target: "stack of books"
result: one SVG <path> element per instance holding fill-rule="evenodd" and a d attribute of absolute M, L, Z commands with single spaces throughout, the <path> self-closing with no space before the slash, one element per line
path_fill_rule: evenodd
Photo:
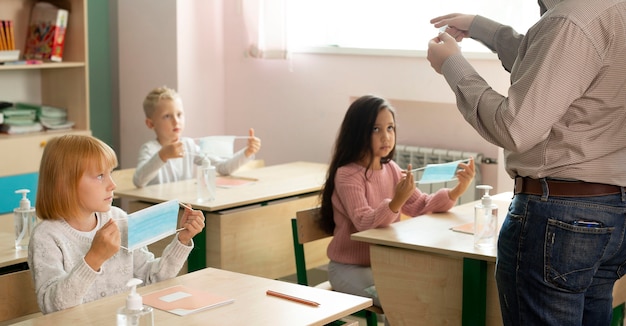
<path fill-rule="evenodd" d="M 67 120 L 67 113 L 65 109 L 52 107 L 48 106 L 41 106 L 38 115 L 38 119 L 41 124 L 47 129 L 58 130 L 69 129 L 74 126 L 74 122 Z"/>
<path fill-rule="evenodd" d="M 8 106 L 5 105 L 5 108 L 0 111 L 4 117 L 4 121 L 0 126 L 0 132 L 11 134 L 18 134 L 42 131 L 43 130 L 60 130 L 71 129 L 74 125 L 74 121 L 67 121 L 67 113 L 66 109 L 42 105 L 23 103 L 15 103 Z"/>
<path fill-rule="evenodd" d="M 50 3 L 41 1 L 36 3 L 32 8 L 31 15 L 24 54 L 24 59 L 29 60 L 39 60 L 57 62 L 61 62 L 63 57 L 63 51 L 65 40 L 65 36 L 68 20 L 69 12 Z"/>
<path fill-rule="evenodd" d="M 37 112 L 35 109 L 27 108 L 19 108 L 15 106 L 13 106 L 2 109 L 3 119 L 3 123 L 0 127 L 0 132 L 11 134 L 18 134 L 41 131 L 43 127 L 37 120 Z"/>

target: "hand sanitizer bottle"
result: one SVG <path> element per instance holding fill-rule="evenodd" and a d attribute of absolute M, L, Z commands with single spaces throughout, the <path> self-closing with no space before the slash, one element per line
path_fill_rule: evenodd
<path fill-rule="evenodd" d="M 19 250 L 27 250 L 31 234 L 37 220 L 34 207 L 32 207 L 27 195 L 31 191 L 27 189 L 21 189 L 14 192 L 18 194 L 23 194 L 19 204 L 19 207 L 14 209 L 14 213 L 15 241 L 15 248 Z"/>
<path fill-rule="evenodd" d="M 497 222 L 497 205 L 493 204 L 488 192 L 493 188 L 488 185 L 478 185 L 478 189 L 484 190 L 484 194 L 481 199 L 481 202 L 475 206 L 474 235 L 474 246 L 478 249 L 490 249 L 494 248 L 496 244 L 498 223 Z"/>
<path fill-rule="evenodd" d="M 210 161 L 207 157 L 203 157 L 202 163 L 197 170 L 197 202 L 207 202 L 215 200 L 216 186 L 216 168 L 212 166 Z"/>
<path fill-rule="evenodd" d="M 126 300 L 126 305 L 118 309 L 117 314 L 117 326 L 154 326 L 153 307 L 143 305 L 142 298 L 136 291 L 136 286 L 143 282 L 139 279 L 133 278 L 125 284 L 132 289 Z"/>

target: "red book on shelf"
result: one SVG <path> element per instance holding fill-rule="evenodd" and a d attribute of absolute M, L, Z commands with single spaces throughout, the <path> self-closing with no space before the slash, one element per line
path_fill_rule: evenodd
<path fill-rule="evenodd" d="M 24 59 L 31 59 L 58 62 L 62 62 L 65 37 L 69 13 L 67 10 L 59 8 L 47 2 L 37 2 L 32 9 L 25 49 L 24 54 Z"/>

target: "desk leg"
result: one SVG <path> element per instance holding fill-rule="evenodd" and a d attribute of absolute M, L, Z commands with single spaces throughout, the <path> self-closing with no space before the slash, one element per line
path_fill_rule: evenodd
<path fill-rule="evenodd" d="M 206 268 L 207 263 L 206 262 L 206 238 L 207 240 L 206 226 L 202 231 L 193 238 L 194 243 L 194 247 L 189 255 L 188 260 L 188 271 L 189 273 Z"/>
<path fill-rule="evenodd" d="M 463 258 L 463 288 L 462 311 L 462 325 L 486 325 L 486 289 L 487 261 Z"/>

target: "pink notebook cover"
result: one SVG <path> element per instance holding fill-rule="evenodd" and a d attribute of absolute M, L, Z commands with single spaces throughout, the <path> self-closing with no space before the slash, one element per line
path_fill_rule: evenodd
<path fill-rule="evenodd" d="M 143 295 L 143 303 L 152 307 L 173 313 L 181 316 L 208 309 L 217 307 L 234 302 L 234 299 L 212 294 L 202 290 L 195 289 L 182 285 L 175 286 Z"/>
<path fill-rule="evenodd" d="M 216 180 L 216 185 L 219 187 L 227 188 L 231 187 L 235 187 L 239 186 L 253 183 L 257 181 L 257 179 L 250 178 L 246 178 L 227 176 L 219 176 Z"/>
<path fill-rule="evenodd" d="M 463 224 L 452 227 L 451 230 L 457 232 L 469 234 L 473 234 L 474 232 L 474 223 L 472 222 L 464 224 Z"/>

